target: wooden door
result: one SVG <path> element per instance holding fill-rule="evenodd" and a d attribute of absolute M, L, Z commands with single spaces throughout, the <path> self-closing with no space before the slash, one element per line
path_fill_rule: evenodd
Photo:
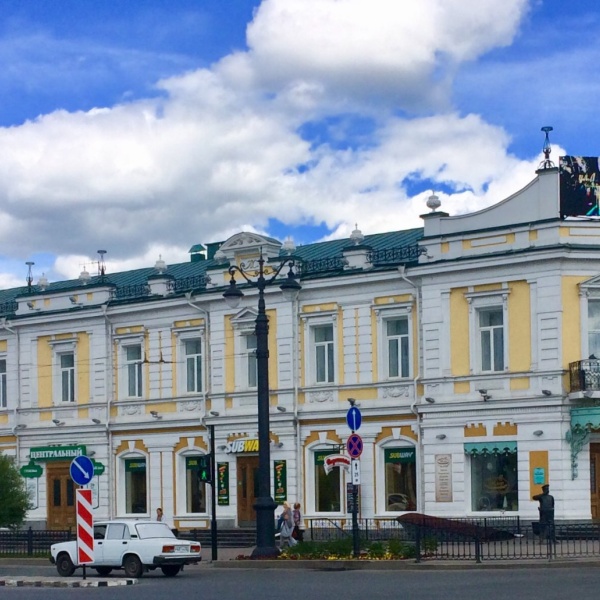
<path fill-rule="evenodd" d="M 591 443 L 590 446 L 590 475 L 591 497 L 591 515 L 593 519 L 600 519 L 600 444 Z"/>
<path fill-rule="evenodd" d="M 238 518 L 238 526 L 256 526 L 256 513 L 253 506 L 258 495 L 258 469 L 259 461 L 258 456 L 250 456 L 246 457 L 237 457 L 237 496 Z"/>
<path fill-rule="evenodd" d="M 62 462 L 57 464 L 47 463 L 47 523 L 48 529 L 67 529 L 76 527 L 75 484 L 71 478 L 69 470 L 71 464 Z"/>

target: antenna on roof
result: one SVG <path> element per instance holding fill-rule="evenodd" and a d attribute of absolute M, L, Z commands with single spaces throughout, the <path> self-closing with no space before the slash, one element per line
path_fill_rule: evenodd
<path fill-rule="evenodd" d="M 104 259 L 104 255 L 108 252 L 105 250 L 98 250 L 97 252 L 99 256 L 98 263 L 98 275 L 102 281 L 106 273 L 106 265 Z"/>
<path fill-rule="evenodd" d="M 28 290 L 31 294 L 33 281 L 32 267 L 35 263 L 31 261 L 28 261 L 25 263 L 28 267 L 28 273 L 26 279 Z"/>
<path fill-rule="evenodd" d="M 541 128 L 541 131 L 545 133 L 545 139 L 543 147 L 543 152 L 545 157 L 543 161 L 539 165 L 538 169 L 546 169 L 555 168 L 554 163 L 550 159 L 551 147 L 549 137 L 549 132 L 553 131 L 553 126 L 545 126 Z"/>

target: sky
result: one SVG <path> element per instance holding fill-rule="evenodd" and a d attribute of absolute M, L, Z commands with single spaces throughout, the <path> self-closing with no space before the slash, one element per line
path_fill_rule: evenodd
<path fill-rule="evenodd" d="M 551 125 L 552 160 L 564 154 L 599 156 L 600 8 L 596 0 L 221 0 L 0 0 L 0 289 L 24 285 L 31 260 L 34 283 L 44 274 L 50 281 L 75 278 L 84 267 L 93 274 L 98 249 L 104 250 L 108 272 L 152 266 L 160 256 L 168 263 L 187 262 L 191 245 L 222 241 L 238 231 L 256 231 L 283 240 L 290 236 L 296 244 L 348 237 L 356 225 L 365 234 L 422 226 L 426 199 L 434 190 L 450 215 L 479 210 L 504 199 L 531 181 L 542 158 L 543 126 Z"/>

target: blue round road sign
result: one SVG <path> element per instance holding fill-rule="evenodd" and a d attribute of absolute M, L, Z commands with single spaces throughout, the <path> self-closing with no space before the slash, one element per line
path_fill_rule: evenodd
<path fill-rule="evenodd" d="M 356 406 L 352 406 L 348 411 L 346 417 L 348 426 L 353 432 L 359 430 L 361 423 L 361 412 Z"/>
<path fill-rule="evenodd" d="M 349 437 L 346 445 L 348 453 L 352 458 L 358 458 L 362 454 L 363 448 L 363 442 L 361 437 L 357 433 L 352 433 Z"/>
<path fill-rule="evenodd" d="M 81 455 L 72 460 L 70 467 L 70 473 L 71 477 L 75 483 L 82 486 L 90 483 L 94 474 L 94 466 L 92 460 L 86 456 Z"/>

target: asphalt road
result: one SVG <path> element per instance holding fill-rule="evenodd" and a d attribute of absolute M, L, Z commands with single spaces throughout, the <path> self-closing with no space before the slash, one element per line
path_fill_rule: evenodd
<path fill-rule="evenodd" d="M 457 571 L 434 570 L 384 571 L 348 571 L 338 572 L 302 570 L 218 569 L 204 566 L 188 567 L 176 578 L 166 578 L 159 572 L 145 574 L 137 585 L 125 587 L 87 588 L 2 588 L 1 599 L 62 600 L 73 598 L 105 598 L 109 600 L 163 600 L 167 598 L 214 600 L 305 600 L 337 599 L 344 600 L 388 600 L 400 597 L 415 600 L 520 600 L 530 596 L 541 597 L 545 600 L 563 600 L 575 594 L 579 597 L 594 597 L 600 587 L 600 568 L 574 565 L 567 568 L 468 569 Z M 54 575 L 51 567 L 32 566 L 6 567 L 0 565 L 0 575 Z"/>

